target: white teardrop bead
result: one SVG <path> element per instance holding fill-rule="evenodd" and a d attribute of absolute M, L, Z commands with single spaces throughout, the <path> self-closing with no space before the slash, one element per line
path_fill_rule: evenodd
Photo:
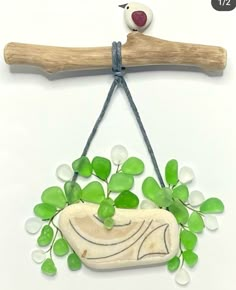
<path fill-rule="evenodd" d="M 69 165 L 65 164 L 60 165 L 57 169 L 56 172 L 57 179 L 58 177 L 61 181 L 65 182 L 71 180 L 74 174 L 74 173 L 72 169 Z"/>
<path fill-rule="evenodd" d="M 31 255 L 32 256 L 32 260 L 36 263 L 39 264 L 43 263 L 46 258 L 46 254 L 43 250 L 37 249 L 38 250 L 34 250 Z"/>
<path fill-rule="evenodd" d="M 156 204 L 151 201 L 147 200 L 143 200 L 140 205 L 140 208 L 143 209 L 150 209 L 157 208 Z"/>
<path fill-rule="evenodd" d="M 123 163 L 127 160 L 128 156 L 128 152 L 126 148 L 124 146 L 120 145 L 117 145 L 113 147 L 111 151 L 111 157 L 112 161 L 115 165 L 119 165 Z"/>
<path fill-rule="evenodd" d="M 189 199 L 189 204 L 194 207 L 196 207 L 200 205 L 204 200 L 205 199 L 203 193 L 199 191 L 195 190 L 196 191 L 192 191 L 190 194 Z"/>
<path fill-rule="evenodd" d="M 175 280 L 177 284 L 178 282 L 178 284 L 183 286 L 188 284 L 190 281 L 190 277 L 189 273 L 184 269 L 182 268 L 176 273 Z"/>
<path fill-rule="evenodd" d="M 218 221 L 216 217 L 211 215 L 206 215 L 204 219 L 204 221 L 206 228 L 212 231 L 214 231 L 218 229 L 219 227 Z"/>
<path fill-rule="evenodd" d="M 194 174 L 192 169 L 188 167 L 182 167 L 179 172 L 179 181 L 184 184 L 191 182 L 194 178 Z"/>
<path fill-rule="evenodd" d="M 33 234 L 34 234 L 38 233 L 41 228 L 43 224 L 43 222 L 40 218 L 36 217 L 33 217 L 26 220 L 25 225 L 25 229 L 28 233 Z"/>

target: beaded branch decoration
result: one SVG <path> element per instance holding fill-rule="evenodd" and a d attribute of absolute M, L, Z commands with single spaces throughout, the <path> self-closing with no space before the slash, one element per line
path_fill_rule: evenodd
<path fill-rule="evenodd" d="M 160 170 L 153 150 L 136 105 L 124 77 L 125 69 L 122 65 L 122 47 L 120 42 L 112 42 L 112 70 L 114 79 L 101 111 L 90 134 L 80 158 L 74 161 L 71 166 L 63 164 L 56 169 L 57 178 L 64 183 L 64 187 L 54 185 L 44 190 L 41 196 L 41 200 L 33 209 L 35 216 L 28 219 L 25 224 L 26 231 L 31 234 L 39 234 L 37 241 L 38 248 L 32 251 L 32 260 L 41 265 L 41 272 L 48 276 L 54 276 L 57 272 L 56 261 L 58 257 L 66 257 L 69 269 L 73 271 L 79 270 L 83 264 L 96 269 L 105 269 L 157 264 L 165 262 L 170 272 L 176 272 L 175 281 L 181 285 L 189 284 L 190 278 L 187 267 L 193 268 L 198 263 L 198 256 L 195 250 L 198 240 L 198 234 L 203 232 L 205 228 L 212 231 L 218 230 L 218 223 L 215 215 L 224 212 L 224 204 L 218 197 L 206 197 L 199 191 L 195 190 L 190 193 L 188 185 L 194 178 L 193 170 L 188 167 L 179 167 L 178 161 L 174 159 L 167 161 L 163 176 Z M 117 88 L 123 89 L 138 125 L 155 171 L 156 176 L 144 176 L 141 189 L 144 199 L 140 202 L 141 197 L 133 191 L 136 176 L 144 175 L 145 164 L 139 157 L 129 157 L 127 149 L 121 145 L 114 146 L 111 151 L 111 158 L 96 156 L 90 159 L 87 155 L 90 146 L 108 108 L 112 97 Z M 130 3 L 119 6 L 124 8 L 126 24 L 133 30 L 142 32 L 150 25 L 152 18 L 152 11 L 143 4 L 135 3 Z M 81 187 L 81 181 L 87 181 L 86 185 Z M 8 57 L 6 49 L 6 60 L 13 59 Z M 7 49 L 12 49 L 12 43 Z"/>

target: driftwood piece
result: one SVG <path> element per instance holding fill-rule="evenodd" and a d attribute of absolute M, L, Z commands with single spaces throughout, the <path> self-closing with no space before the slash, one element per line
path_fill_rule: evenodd
<path fill-rule="evenodd" d="M 97 216 L 97 205 L 85 204 L 80 203 L 67 207 L 60 215 L 59 226 L 63 234 L 73 249 L 80 257 L 85 265 L 94 269 L 111 269 L 163 263 L 172 258 L 177 252 L 179 248 L 179 228 L 175 218 L 170 212 L 160 209 L 137 209 L 133 210 L 121 209 L 116 209 L 116 213 L 114 217 L 115 225 L 112 230 L 108 230 L 104 227 L 103 223 Z"/>
<path fill-rule="evenodd" d="M 142 34 L 138 32 L 133 32 L 128 35 L 127 41 L 122 47 L 122 62 L 125 67 L 160 65 L 180 65 L 197 67 L 205 71 L 216 72 L 224 70 L 226 64 L 227 54 L 225 49 L 221 47 L 167 41 Z M 83 48 L 69 48 L 16 43 L 13 42 L 6 45 L 4 53 L 6 63 L 11 64 L 23 64 L 37 66 L 48 72 L 79 70 L 102 69 L 110 68 L 112 64 L 111 51 L 111 47 Z"/>

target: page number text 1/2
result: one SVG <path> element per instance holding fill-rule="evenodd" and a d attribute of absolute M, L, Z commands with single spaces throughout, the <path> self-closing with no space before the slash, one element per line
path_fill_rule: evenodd
<path fill-rule="evenodd" d="M 212 5 L 215 10 L 220 11 L 232 11 L 236 6 L 236 0 L 211 0 Z"/>
<path fill-rule="evenodd" d="M 219 1 L 219 5 L 222 6 L 231 6 L 231 0 L 217 0 Z"/>

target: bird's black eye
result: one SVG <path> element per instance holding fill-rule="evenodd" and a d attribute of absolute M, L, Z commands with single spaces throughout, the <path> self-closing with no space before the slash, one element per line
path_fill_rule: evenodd
<path fill-rule="evenodd" d="M 128 11 L 129 7 L 128 5 L 126 9 L 127 9 Z"/>

